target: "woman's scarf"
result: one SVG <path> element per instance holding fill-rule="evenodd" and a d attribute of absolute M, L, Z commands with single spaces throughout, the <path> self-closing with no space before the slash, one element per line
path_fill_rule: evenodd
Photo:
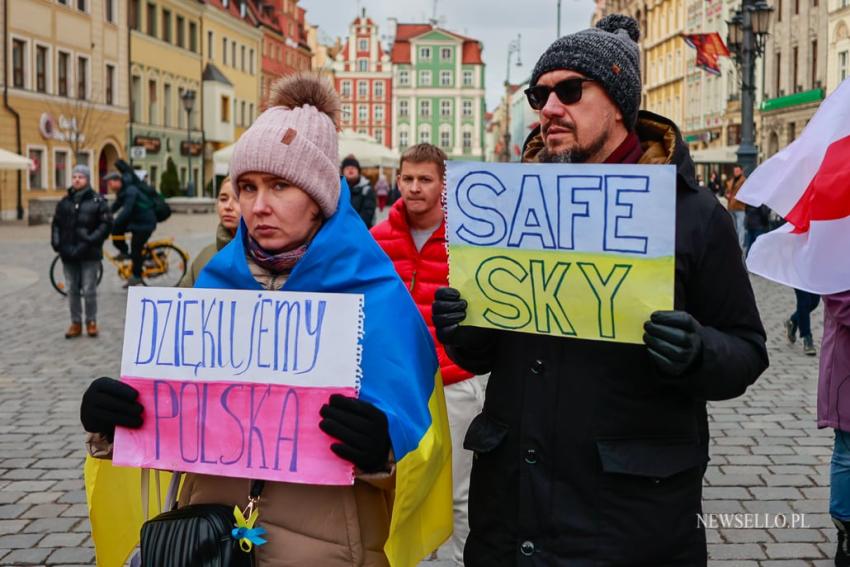
<path fill-rule="evenodd" d="M 271 253 L 262 248 L 256 240 L 245 231 L 244 234 L 244 241 L 245 249 L 255 263 L 264 269 L 276 275 L 288 273 L 293 269 L 295 265 L 306 253 L 308 248 L 308 244 L 303 244 L 295 249 L 278 253 Z"/>

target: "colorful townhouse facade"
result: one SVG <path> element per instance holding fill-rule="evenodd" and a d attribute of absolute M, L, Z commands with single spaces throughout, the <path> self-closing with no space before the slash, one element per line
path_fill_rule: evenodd
<path fill-rule="evenodd" d="M 428 24 L 398 23 L 396 29 L 395 38 L 391 52 L 393 71 L 393 116 L 394 120 L 393 147 L 401 151 L 416 143 L 432 143 L 442 148 L 452 159 L 485 160 L 485 67 L 482 57 L 483 47 L 480 41 Z"/>

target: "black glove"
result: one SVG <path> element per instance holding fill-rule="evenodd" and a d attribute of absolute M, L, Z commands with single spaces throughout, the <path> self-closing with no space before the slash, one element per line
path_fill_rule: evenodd
<path fill-rule="evenodd" d="M 142 426 L 142 420 L 143 406 L 137 402 L 138 392 L 133 387 L 108 377 L 102 377 L 93 381 L 83 395 L 80 413 L 82 423 L 85 430 L 89 432 L 103 434 L 111 443 L 114 437 L 115 427 L 119 426 L 131 428 L 138 428 Z"/>
<path fill-rule="evenodd" d="M 652 313 L 650 321 L 645 323 L 643 339 L 648 348 L 649 355 L 661 372 L 672 376 L 680 376 L 697 364 L 702 354 L 703 344 L 699 331 L 701 326 L 691 315 L 683 311 L 657 311 Z"/>
<path fill-rule="evenodd" d="M 444 345 L 464 348 L 479 349 L 486 347 L 489 334 L 486 329 L 459 325 L 466 319 L 467 309 L 467 303 L 456 289 L 448 287 L 438 288 L 435 294 L 435 299 L 432 305 L 432 317 L 436 332 L 437 339 Z"/>
<path fill-rule="evenodd" d="M 353 463 L 364 472 L 376 472 L 386 470 L 391 446 L 386 415 L 379 409 L 365 401 L 333 393 L 328 402 L 320 410 L 320 414 L 323 418 L 319 425 L 322 431 L 340 441 L 331 445 L 331 450 L 338 456 Z"/>

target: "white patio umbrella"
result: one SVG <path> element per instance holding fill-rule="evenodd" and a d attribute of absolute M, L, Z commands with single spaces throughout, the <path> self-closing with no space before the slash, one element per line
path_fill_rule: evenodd
<path fill-rule="evenodd" d="M 33 162 L 30 159 L 6 150 L 0 149 L 0 169 L 23 170 L 28 170 L 33 166 Z"/>

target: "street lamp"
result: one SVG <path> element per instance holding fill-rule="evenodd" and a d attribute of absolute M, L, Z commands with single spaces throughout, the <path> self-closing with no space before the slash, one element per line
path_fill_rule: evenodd
<path fill-rule="evenodd" d="M 511 58 L 515 52 L 517 55 L 516 67 L 522 66 L 520 51 L 521 34 L 518 34 L 516 39 L 511 41 L 508 46 L 506 75 L 505 86 L 506 95 L 505 102 L 504 138 L 503 161 L 508 162 L 511 160 L 510 142 L 510 121 L 511 91 L 510 76 Z"/>
<path fill-rule="evenodd" d="M 742 96 L 741 101 L 741 140 L 737 154 L 738 162 L 745 174 L 749 175 L 756 168 L 758 151 L 755 145 L 754 105 L 755 101 L 755 60 L 763 55 L 766 37 L 770 24 L 770 19 L 773 8 L 763 0 L 742 0 L 742 6 L 727 23 L 728 27 L 728 47 L 734 55 L 736 64 L 740 67 Z"/>
<path fill-rule="evenodd" d="M 187 116 L 187 142 L 186 147 L 187 159 L 188 179 L 186 188 L 187 192 L 187 196 L 194 197 L 194 188 L 191 164 L 191 155 L 192 151 L 191 144 L 191 113 L 193 109 L 195 100 L 195 92 L 191 90 L 186 90 L 181 96 L 184 109 L 186 110 Z"/>

